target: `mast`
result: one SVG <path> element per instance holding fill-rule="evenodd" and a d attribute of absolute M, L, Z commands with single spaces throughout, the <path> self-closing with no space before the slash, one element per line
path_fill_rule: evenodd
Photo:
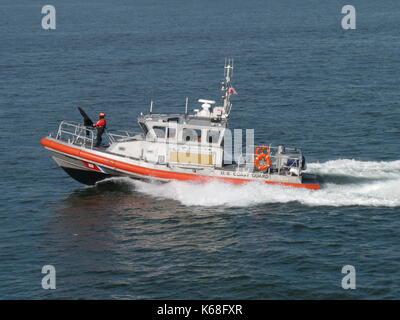
<path fill-rule="evenodd" d="M 223 104 L 224 112 L 227 118 L 228 118 L 232 107 L 232 103 L 230 101 L 230 97 L 232 93 L 236 94 L 236 92 L 233 88 L 231 84 L 231 78 L 233 74 L 233 59 L 229 58 L 230 59 L 225 59 L 224 72 L 224 81 L 222 82 L 222 86 L 221 90 L 225 92 L 225 94 L 222 98 L 223 100 Z"/>

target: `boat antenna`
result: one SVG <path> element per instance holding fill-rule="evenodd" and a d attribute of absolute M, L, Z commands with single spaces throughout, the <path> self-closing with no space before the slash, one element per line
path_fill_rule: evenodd
<path fill-rule="evenodd" d="M 223 98 L 223 103 L 224 113 L 225 113 L 227 118 L 228 118 L 232 107 L 232 103 L 230 101 L 230 97 L 232 93 L 236 94 L 236 92 L 232 86 L 231 83 L 231 78 L 233 74 L 233 70 L 234 60 L 230 58 L 229 59 L 225 58 L 224 73 L 224 81 L 222 82 L 222 86 L 221 90 L 225 92 L 225 95 L 221 98 Z"/>
<path fill-rule="evenodd" d="M 185 115 L 189 114 L 188 113 L 188 97 L 186 97 L 185 111 Z"/>
<path fill-rule="evenodd" d="M 153 106 L 153 100 L 151 100 L 150 109 L 150 114 L 152 114 Z"/>

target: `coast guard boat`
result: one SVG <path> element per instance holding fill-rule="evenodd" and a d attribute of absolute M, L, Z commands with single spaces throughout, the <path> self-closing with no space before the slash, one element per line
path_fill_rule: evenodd
<path fill-rule="evenodd" d="M 193 114 L 188 113 L 188 100 L 186 99 L 185 114 L 157 114 L 152 112 L 153 103 L 151 103 L 149 114 L 141 114 L 137 119 L 142 132 L 120 131 L 107 130 L 105 134 L 108 145 L 95 146 L 96 134 L 95 129 L 87 124 L 87 116 L 84 124 L 70 121 L 61 121 L 57 131 L 42 139 L 41 144 L 49 151 L 56 163 L 73 178 L 82 183 L 90 185 L 110 177 L 128 177 L 136 179 L 164 181 L 178 180 L 204 182 L 213 180 L 236 184 L 256 182 L 311 189 L 321 189 L 315 176 L 303 172 L 306 168 L 305 160 L 300 149 L 281 146 L 262 145 L 252 146 L 250 152 L 240 153 L 233 161 L 226 148 L 230 136 L 228 126 L 229 117 L 232 107 L 231 98 L 236 92 L 231 83 L 233 68 L 233 59 L 225 60 L 222 104 L 214 107 L 215 101 L 202 99 L 198 100 L 201 108 L 195 109 Z"/>

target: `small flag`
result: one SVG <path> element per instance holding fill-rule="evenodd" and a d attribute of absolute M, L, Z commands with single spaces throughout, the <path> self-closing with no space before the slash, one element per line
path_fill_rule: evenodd
<path fill-rule="evenodd" d="M 231 86 L 228 91 L 228 95 L 234 94 L 237 95 L 238 94 L 234 88 L 232 87 L 234 86 Z"/>

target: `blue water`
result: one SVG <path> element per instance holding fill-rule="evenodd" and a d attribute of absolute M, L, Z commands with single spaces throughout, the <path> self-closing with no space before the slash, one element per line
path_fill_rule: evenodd
<path fill-rule="evenodd" d="M 186 299 L 398 299 L 400 290 L 400 249 L 398 233 L 400 226 L 399 84 L 400 56 L 400 5 L 398 1 L 351 0 L 357 11 L 357 30 L 342 30 L 341 23 L 343 1 L 170 1 L 51 0 L 57 11 L 57 30 L 47 31 L 41 29 L 41 1 L 21 1 L 1 0 L 0 7 L 0 103 L 1 136 L 0 290 L 0 299 L 147 299 L 151 298 Z M 186 95 L 195 109 L 197 98 L 219 99 L 224 57 L 235 58 L 234 86 L 239 95 L 235 96 L 231 124 L 233 128 L 255 128 L 256 142 L 302 146 L 311 170 L 325 179 L 322 191 L 296 190 L 272 186 L 232 186 L 213 183 L 205 185 L 175 182 L 162 186 L 116 178 L 89 188 L 75 182 L 58 167 L 39 143 L 40 138 L 55 130 L 61 119 L 81 121 L 76 107 L 80 106 L 93 116 L 101 111 L 107 112 L 109 128 L 137 129 L 136 116 L 147 111 L 151 99 L 155 100 L 154 112 L 183 112 Z M 42 265 L 54 265 L 57 272 L 57 290 L 41 289 Z M 357 290 L 341 289 L 342 267 L 348 263 L 356 268 Z"/>

